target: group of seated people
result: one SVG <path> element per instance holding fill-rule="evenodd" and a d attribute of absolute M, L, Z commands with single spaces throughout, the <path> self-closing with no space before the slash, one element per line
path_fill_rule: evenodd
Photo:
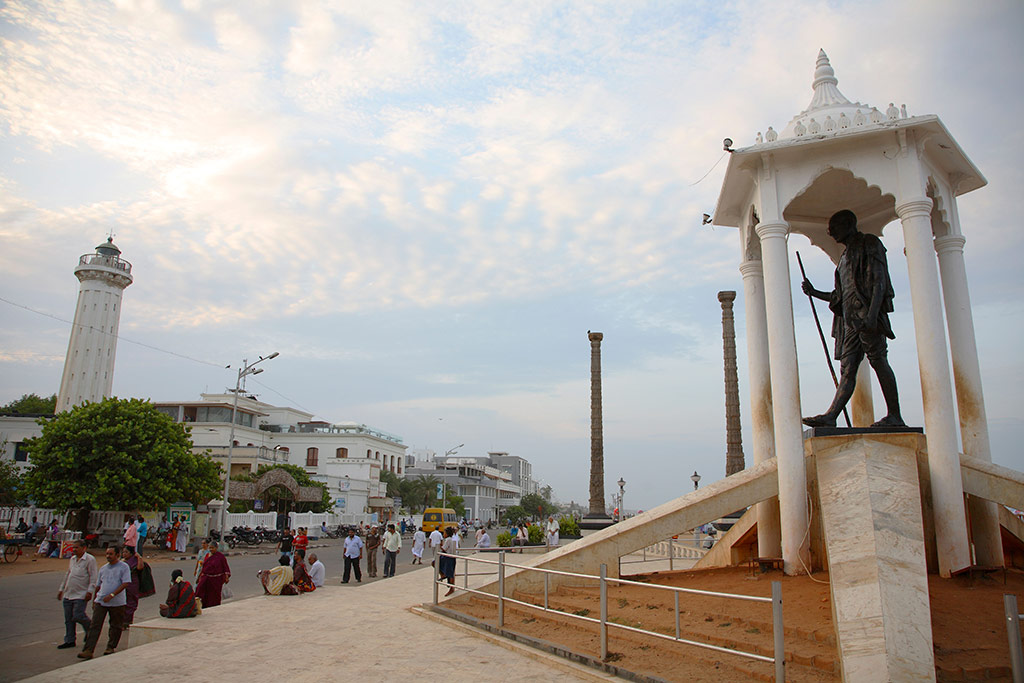
<path fill-rule="evenodd" d="M 310 564 L 307 566 L 305 550 L 299 548 L 294 551 L 294 561 L 290 558 L 288 553 L 282 554 L 279 559 L 279 565 L 267 570 L 262 570 L 257 574 L 264 588 L 265 593 L 269 595 L 295 595 L 311 592 L 323 584 L 325 572 L 324 566 L 318 559 L 315 554 L 310 554 Z"/>

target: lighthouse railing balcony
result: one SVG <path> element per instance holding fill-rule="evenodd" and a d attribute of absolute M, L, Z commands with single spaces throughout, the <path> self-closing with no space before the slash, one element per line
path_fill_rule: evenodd
<path fill-rule="evenodd" d="M 121 271 L 130 274 L 132 266 L 129 262 L 116 256 L 112 256 L 95 253 L 80 255 L 79 266 L 103 266 Z"/>

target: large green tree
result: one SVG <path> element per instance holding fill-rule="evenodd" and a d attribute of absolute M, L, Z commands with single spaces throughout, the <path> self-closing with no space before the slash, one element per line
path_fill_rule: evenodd
<path fill-rule="evenodd" d="M 24 490 L 38 505 L 65 510 L 157 510 L 179 500 L 203 503 L 215 496 L 220 488 L 220 466 L 205 455 L 194 455 L 188 426 L 176 423 L 145 400 L 108 398 L 100 402 L 84 404 L 50 418 L 41 418 L 42 435 L 25 442 L 31 467 L 25 476 Z"/>
<path fill-rule="evenodd" d="M 57 398 L 55 394 L 47 398 L 41 397 L 34 393 L 30 394 L 25 394 L 20 398 L 0 407 L 0 414 L 7 415 L 54 415 L 56 403 Z"/>
<path fill-rule="evenodd" d="M 7 506 L 19 506 L 27 503 L 23 485 L 23 478 L 19 469 L 12 461 L 0 460 L 0 505 Z M 2 451 L 4 443 L 0 443 L 0 451 Z"/>

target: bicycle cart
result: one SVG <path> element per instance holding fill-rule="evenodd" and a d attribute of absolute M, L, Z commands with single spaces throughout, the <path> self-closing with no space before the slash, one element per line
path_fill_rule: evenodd
<path fill-rule="evenodd" d="M 2 547 L 2 557 L 4 562 L 11 563 L 15 562 L 22 553 L 21 546 L 26 542 L 22 539 L 4 539 L 0 541 L 0 547 Z"/>

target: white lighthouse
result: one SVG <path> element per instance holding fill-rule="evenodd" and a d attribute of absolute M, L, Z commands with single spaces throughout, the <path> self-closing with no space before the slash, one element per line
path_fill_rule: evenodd
<path fill-rule="evenodd" d="M 74 272 L 81 284 L 56 407 L 57 412 L 68 410 L 87 401 L 100 401 L 111 395 L 122 297 L 123 290 L 133 282 L 130 263 L 120 258 L 121 252 L 110 238 L 96 248 L 95 253 L 82 255 Z"/>

